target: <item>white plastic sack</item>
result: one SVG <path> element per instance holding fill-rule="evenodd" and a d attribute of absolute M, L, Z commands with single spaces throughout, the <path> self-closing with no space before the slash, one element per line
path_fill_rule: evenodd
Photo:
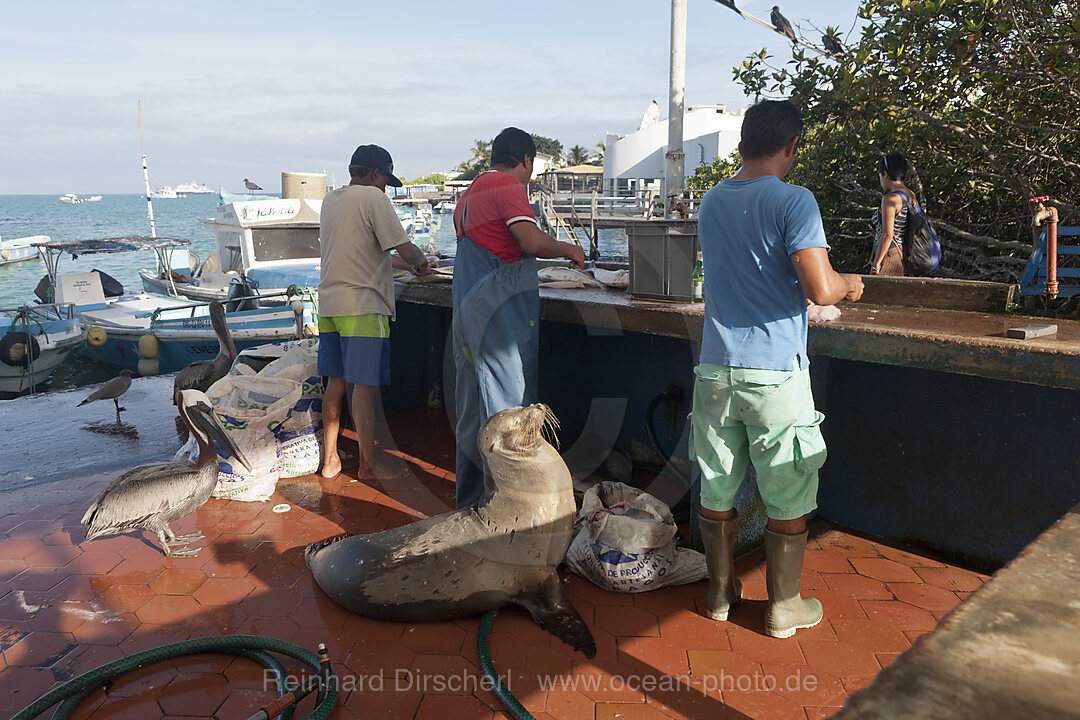
<path fill-rule="evenodd" d="M 571 543 L 566 556 L 567 566 L 575 573 L 606 589 L 619 592 L 642 592 L 665 586 L 694 582 L 708 576 L 704 554 L 677 546 L 674 540 L 677 528 L 668 506 L 642 490 L 617 482 L 605 481 L 595 485 L 585 493 L 578 517 L 581 528 Z"/>
<path fill-rule="evenodd" d="M 323 443 L 322 402 L 325 391 L 321 378 L 317 373 L 318 339 L 307 339 L 290 342 L 281 357 L 268 365 L 257 374 L 261 377 L 287 379 L 298 382 L 301 387 L 301 394 L 283 422 L 272 430 L 277 441 L 281 464 L 280 478 L 288 478 L 315 473 L 321 465 Z"/>
<path fill-rule="evenodd" d="M 274 429 L 285 421 L 290 410 L 300 398 L 302 391 L 300 383 L 286 378 L 268 378 L 257 375 L 228 375 L 211 386 L 207 393 L 225 430 L 252 466 L 251 472 L 221 454 L 223 448 L 218 447 L 220 467 L 218 485 L 213 493 L 214 498 L 248 501 L 264 501 L 272 495 L 280 475 L 281 461 Z"/>

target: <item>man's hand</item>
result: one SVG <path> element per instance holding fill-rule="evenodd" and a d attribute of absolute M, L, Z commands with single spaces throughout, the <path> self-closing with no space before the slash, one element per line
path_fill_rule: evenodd
<path fill-rule="evenodd" d="M 848 284 L 848 291 L 843 300 L 854 302 L 860 299 L 864 290 L 864 284 L 860 276 L 855 274 L 845 274 L 841 275 Z"/>
<path fill-rule="evenodd" d="M 567 253 L 563 256 L 570 260 L 572 268 L 579 270 L 583 270 L 585 267 L 585 255 L 583 249 L 576 245 L 568 243 L 563 243 L 567 248 Z"/>
<path fill-rule="evenodd" d="M 427 261 L 420 264 L 412 266 L 411 270 L 414 275 L 418 277 L 429 275 L 432 273 L 431 264 Z"/>

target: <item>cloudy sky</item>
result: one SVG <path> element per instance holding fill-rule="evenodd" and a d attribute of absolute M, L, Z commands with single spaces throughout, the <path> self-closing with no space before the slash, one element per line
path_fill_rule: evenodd
<path fill-rule="evenodd" d="M 534 4 L 507 0 L 426 0 L 370 2 L 366 0 L 265 0 L 259 3 L 192 0 L 110 0 L 103 2 L 56 0 L 48 3 L 5 2 L 0 43 L 0 194 L 142 193 L 137 104 L 142 101 L 142 138 L 154 187 L 193 180 L 238 192 L 246 176 L 269 190 L 278 190 L 281 171 L 326 172 L 342 182 L 348 157 L 357 144 L 376 142 L 391 151 L 398 175 L 412 177 L 455 167 L 479 138 L 490 140 L 506 124 L 591 149 L 609 132 L 633 132 L 649 102 L 655 99 L 667 115 L 670 3 L 666 0 L 546 0 Z M 686 103 L 744 106 L 747 102 L 732 79 L 731 67 L 762 46 L 786 60 L 789 49 L 783 38 L 709 0 L 688 0 Z M 780 9 L 809 39 L 819 39 L 814 27 L 838 26 L 844 34 L 852 27 L 859 0 L 790 0 Z M 737 0 L 741 7 L 766 20 L 774 0 Z"/>

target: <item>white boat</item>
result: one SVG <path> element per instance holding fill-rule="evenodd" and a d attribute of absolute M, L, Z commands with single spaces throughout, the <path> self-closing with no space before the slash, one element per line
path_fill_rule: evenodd
<path fill-rule="evenodd" d="M 59 197 L 60 201 L 69 204 L 81 204 L 85 202 L 94 202 L 103 200 L 101 195 L 86 196 L 82 196 L 72 193 L 68 193 Z"/>
<path fill-rule="evenodd" d="M 187 240 L 141 237 L 125 237 L 82 241 L 54 241 L 40 244 L 46 264 L 52 296 L 42 299 L 73 303 L 87 330 L 87 342 L 79 352 L 107 364 L 149 375 L 180 370 L 194 360 L 214 358 L 218 351 L 218 341 L 210 323 L 208 305 L 184 298 L 153 293 L 126 293 L 116 281 L 99 272 L 59 274 L 59 262 L 64 253 L 75 255 L 153 250 L 161 266 L 170 267 L 172 249 L 189 245 Z M 258 305 L 263 299 L 243 295 L 226 300 L 226 321 L 237 349 L 268 343 L 294 339 L 299 335 L 315 333 L 312 297 L 305 296 L 299 317 L 288 303 L 265 308 Z M 282 304 L 289 298 L 277 298 Z"/>
<path fill-rule="evenodd" d="M 151 192 L 149 197 L 153 199 L 174 199 L 178 198 L 177 191 L 171 187 L 167 186 L 161 186 L 152 192 Z"/>
<path fill-rule="evenodd" d="M 48 242 L 50 237 L 42 235 L 38 235 L 6 240 L 0 238 L 0 265 L 35 259 L 39 257 L 38 249 L 32 245 L 38 242 Z"/>
<path fill-rule="evenodd" d="M 214 195 L 217 191 L 196 181 L 192 181 L 187 183 L 181 183 L 174 188 L 177 195 L 183 197 L 191 195 Z"/>
<path fill-rule="evenodd" d="M 72 350 L 82 345 L 86 337 L 86 330 L 73 304 L 28 305 L 16 308 L 0 309 L 0 382 L 0 393 L 8 395 L 37 391 Z"/>
<path fill-rule="evenodd" d="M 435 205 L 434 210 L 435 213 L 444 214 L 452 214 L 456 211 L 457 201 L 456 199 L 450 199 L 444 200 Z"/>
<path fill-rule="evenodd" d="M 272 198 L 233 202 L 217 207 L 213 218 L 203 223 L 215 235 L 215 252 L 197 267 L 189 268 L 190 275 L 184 272 L 184 261 L 159 266 L 158 271 L 140 270 L 140 276 L 144 289 L 151 292 L 180 295 L 195 300 L 222 300 L 228 295 L 231 285 L 242 280 L 258 295 L 282 294 L 292 285 L 315 289 L 319 283 L 321 257 L 319 239 L 321 200 Z M 168 266 L 174 271 L 166 275 L 162 268 Z M 181 272 L 176 272 L 179 263 Z"/>
<path fill-rule="evenodd" d="M 407 235 L 412 242 L 426 252 L 433 249 L 432 240 L 441 227 L 442 218 L 434 215 L 432 207 L 429 201 L 425 199 L 396 199 L 392 201 L 399 218 Z"/>

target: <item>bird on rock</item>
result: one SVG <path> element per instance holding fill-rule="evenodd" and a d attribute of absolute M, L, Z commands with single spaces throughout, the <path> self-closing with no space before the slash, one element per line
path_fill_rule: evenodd
<path fill-rule="evenodd" d="M 116 406 L 117 418 L 119 423 L 119 413 L 126 409 L 118 405 L 118 398 L 128 390 L 131 384 L 132 371 L 126 369 L 122 369 L 118 376 L 106 382 L 78 405 L 79 407 L 98 400 L 113 399 Z"/>
<path fill-rule="evenodd" d="M 181 417 L 198 444 L 199 454 L 196 462 L 159 464 L 138 467 L 123 474 L 107 486 L 95 499 L 81 519 L 81 523 L 87 527 L 86 540 L 106 535 L 122 534 L 145 529 L 155 533 L 165 555 L 172 557 L 192 557 L 198 554 L 197 549 L 179 547 L 203 538 L 199 532 L 177 537 L 169 524 L 198 509 L 210 498 L 218 482 L 219 462 L 214 440 L 230 455 L 225 463 L 238 462 L 250 471 L 250 465 L 218 421 L 208 397 L 202 391 L 182 390 L 179 408 Z M 229 472 L 233 465 L 226 464 Z"/>
<path fill-rule="evenodd" d="M 244 181 L 245 186 L 249 191 L 249 193 L 258 190 L 262 190 L 262 188 L 245 177 L 243 183 Z"/>
<path fill-rule="evenodd" d="M 770 19 L 777 32 L 784 35 L 794 42 L 797 38 L 790 22 L 781 13 L 778 6 L 774 5 L 771 10 Z"/>

